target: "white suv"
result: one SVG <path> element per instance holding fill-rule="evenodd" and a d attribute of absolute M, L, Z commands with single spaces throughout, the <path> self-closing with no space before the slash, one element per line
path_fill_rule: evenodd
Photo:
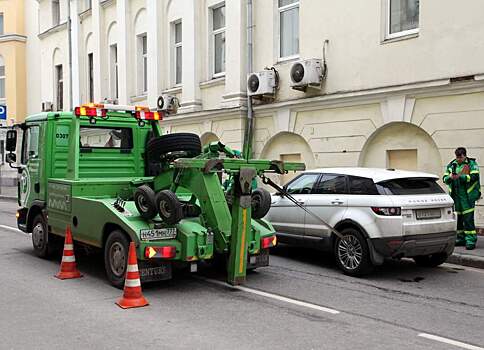
<path fill-rule="evenodd" d="M 437 183 L 438 177 L 431 174 L 388 169 L 352 168 L 326 168 L 303 172 L 284 187 L 294 198 L 345 236 L 344 239 L 337 238 L 327 227 L 287 199 L 279 194 L 273 194 L 271 209 L 266 217 L 273 225 L 281 242 L 319 248 L 333 252 L 338 266 L 347 274 L 357 276 L 370 272 L 373 266 L 382 264 L 385 258 L 393 258 L 412 257 L 417 264 L 424 266 L 437 266 L 443 263 L 453 251 L 456 235 L 456 216 L 453 209 L 453 201 Z"/>

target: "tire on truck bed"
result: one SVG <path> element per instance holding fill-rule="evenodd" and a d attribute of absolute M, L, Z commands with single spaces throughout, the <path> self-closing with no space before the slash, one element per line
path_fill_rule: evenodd
<path fill-rule="evenodd" d="M 182 157 L 186 157 L 190 158 L 198 156 L 201 152 L 202 148 L 200 139 L 198 135 L 191 133 L 173 133 L 151 138 L 147 143 L 146 148 L 147 155 L 150 160 L 159 160 L 164 156 L 174 153 L 182 152 L 186 153 Z"/>

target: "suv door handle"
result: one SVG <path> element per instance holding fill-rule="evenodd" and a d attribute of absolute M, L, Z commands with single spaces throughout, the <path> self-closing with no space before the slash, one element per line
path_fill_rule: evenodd
<path fill-rule="evenodd" d="M 303 201 L 297 201 L 298 204 L 303 205 L 306 203 Z"/>
<path fill-rule="evenodd" d="M 331 203 L 335 205 L 342 205 L 345 203 L 341 201 L 332 201 Z"/>

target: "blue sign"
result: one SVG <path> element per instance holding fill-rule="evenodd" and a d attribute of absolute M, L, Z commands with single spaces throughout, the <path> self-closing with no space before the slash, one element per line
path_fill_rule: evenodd
<path fill-rule="evenodd" d="M 5 105 L 0 105 L 0 120 L 7 120 L 7 106 Z"/>

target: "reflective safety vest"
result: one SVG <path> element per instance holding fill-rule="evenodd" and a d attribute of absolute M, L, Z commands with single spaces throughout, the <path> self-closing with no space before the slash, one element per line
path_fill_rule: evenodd
<path fill-rule="evenodd" d="M 448 185 L 450 194 L 455 200 L 459 194 L 457 192 L 457 186 L 465 193 L 469 201 L 474 202 L 481 198 L 481 191 L 480 180 L 479 167 L 475 159 L 471 158 L 467 158 L 462 164 L 458 164 L 457 160 L 454 160 L 448 164 L 446 171 L 443 177 L 443 181 Z M 457 185 L 457 181 L 453 181 L 451 176 L 454 169 L 456 173 L 460 175 Z M 467 164 L 469 167 L 469 174 L 459 174 Z"/>

